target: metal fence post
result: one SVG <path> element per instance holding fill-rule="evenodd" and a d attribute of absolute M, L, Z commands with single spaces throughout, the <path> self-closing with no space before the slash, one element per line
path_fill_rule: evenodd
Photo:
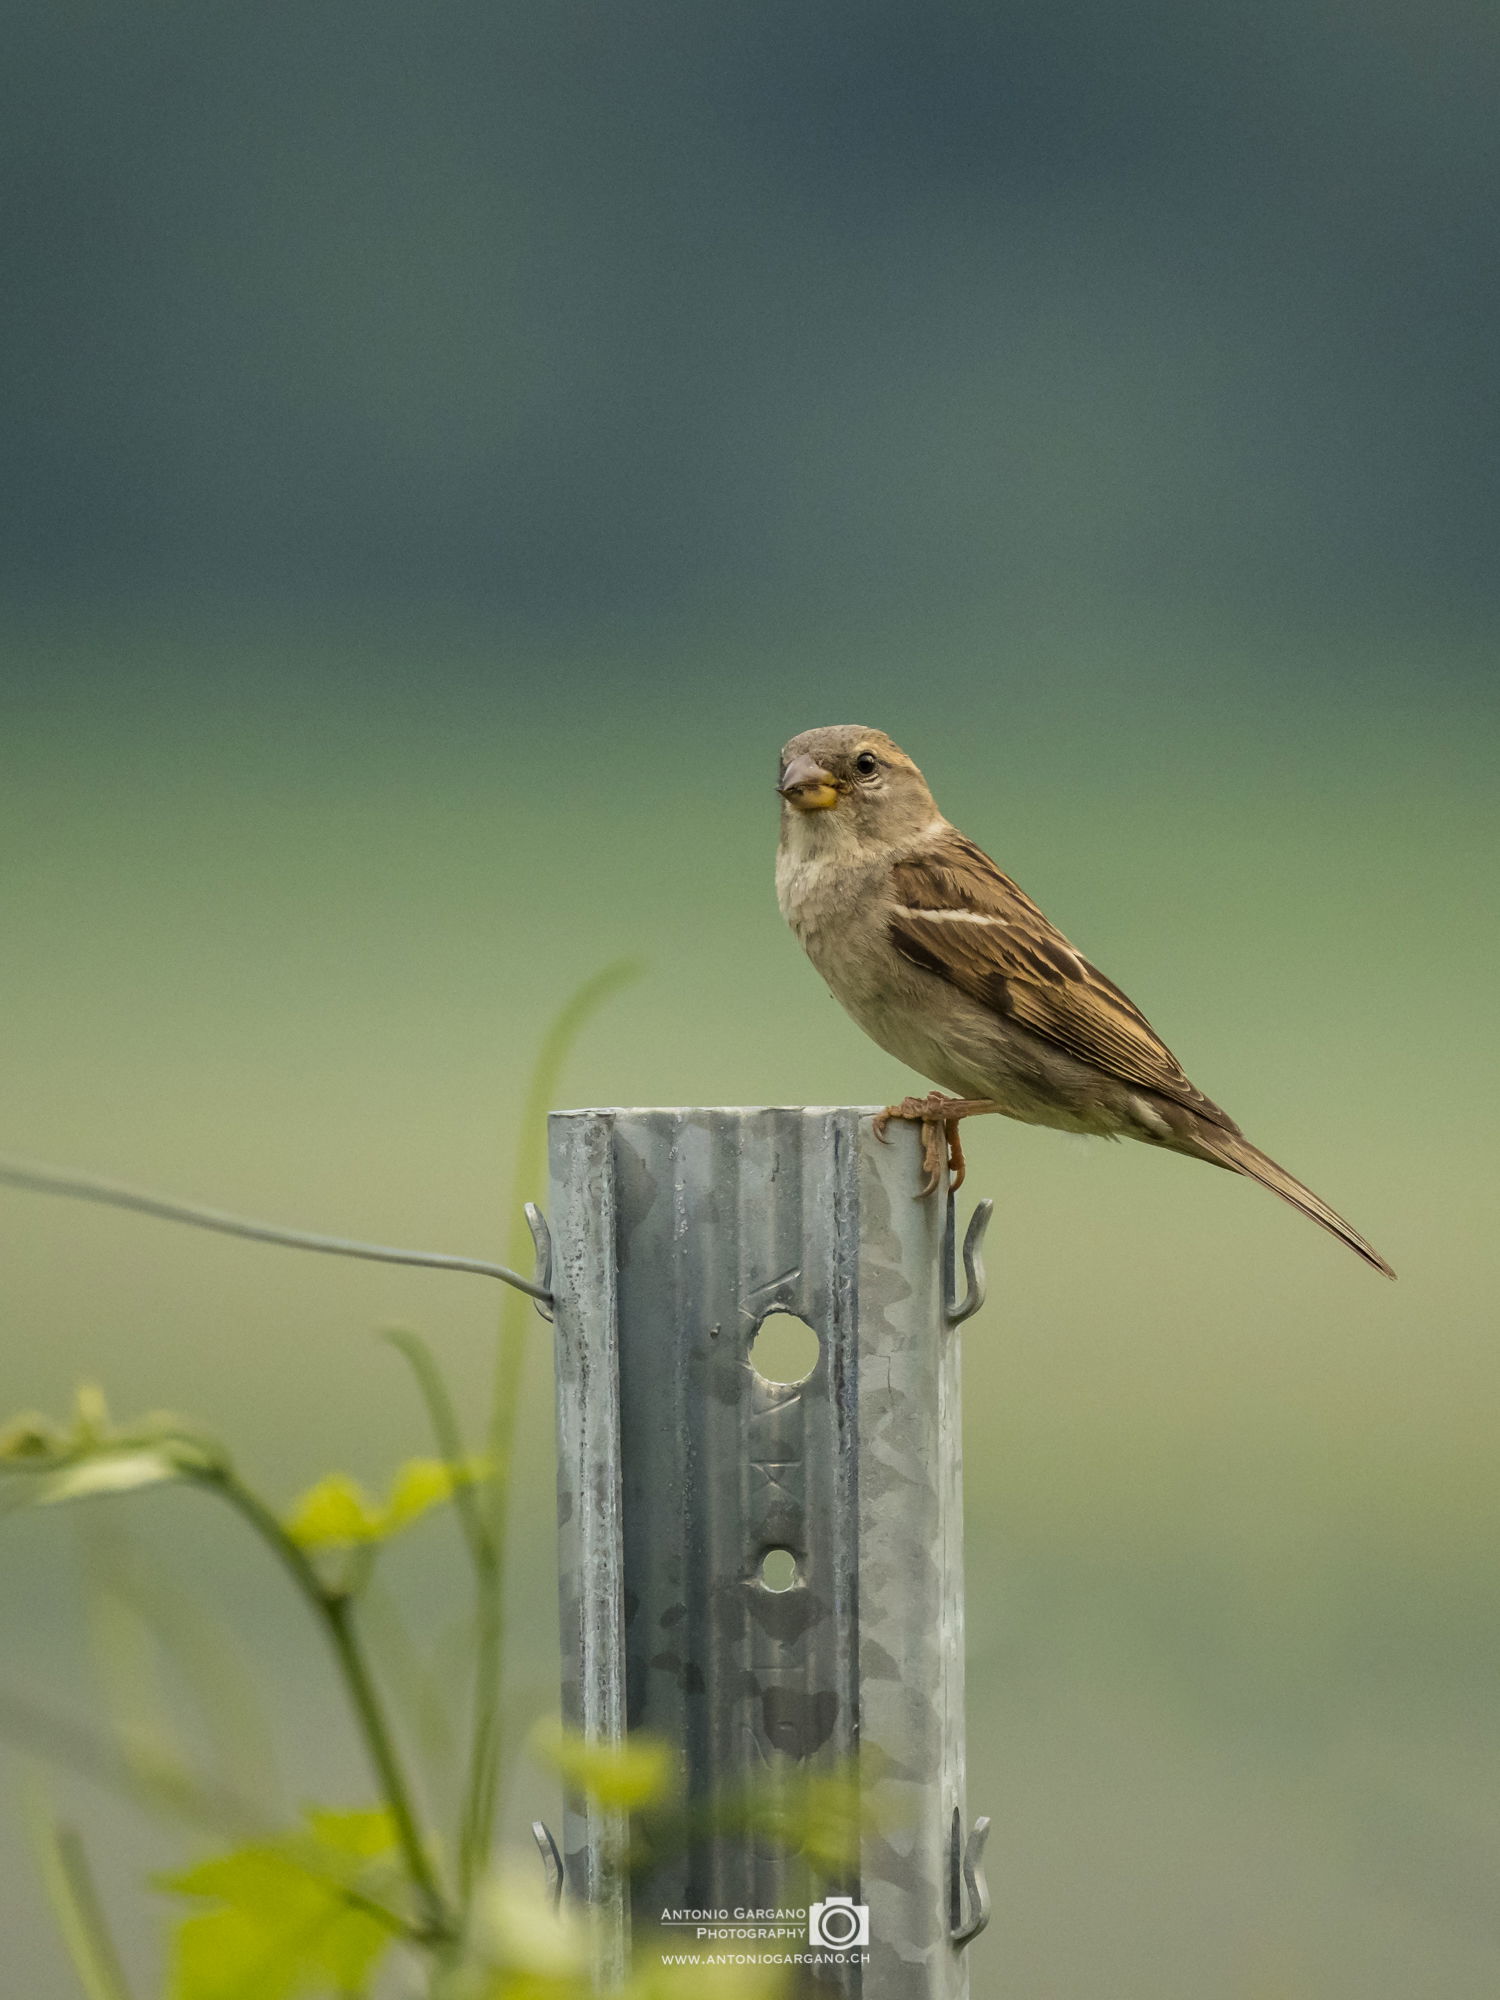
<path fill-rule="evenodd" d="M 809 1108 L 558 1111 L 550 1118 L 553 1301 L 556 1327 L 564 1719 L 593 1738 L 649 1728 L 680 1748 L 688 1797 L 700 1802 L 796 1768 L 876 1770 L 886 1818 L 864 1834 L 857 1878 L 832 1885 L 870 1908 L 868 1953 L 818 1968 L 813 1988 L 876 2000 L 962 2000 L 969 1990 L 963 1948 L 988 1916 L 979 1858 L 986 1821 L 970 1832 L 964 1793 L 961 1478 L 957 1323 L 980 1303 L 976 1248 L 990 1205 L 982 1204 L 965 1247 L 966 1298 L 954 1299 L 952 1220 L 941 1201 L 913 1199 L 919 1173 L 916 1129 L 893 1124 L 887 1145 L 875 1142 L 868 1108 Z M 601 1910 L 600 1986 L 620 1977 L 629 1924 L 653 1925 L 665 1910 L 806 1907 L 805 1881 L 785 1853 L 740 1833 L 701 1838 L 628 1885 L 617 1866 L 618 1829 L 595 1809 L 571 1806 L 565 1823 L 564 1884 Z M 817 1367 L 795 1385 L 764 1381 L 749 1358 L 756 1331 L 775 1312 L 795 1313 L 820 1336 Z M 790 1551 L 796 1581 L 776 1592 L 760 1576 L 768 1550 Z"/>

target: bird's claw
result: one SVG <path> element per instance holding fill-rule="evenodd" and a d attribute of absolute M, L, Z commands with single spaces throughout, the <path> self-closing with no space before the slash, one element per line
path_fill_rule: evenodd
<path fill-rule="evenodd" d="M 923 1121 L 920 1128 L 923 1157 L 924 1176 L 917 1192 L 917 1199 L 923 1199 L 937 1193 L 940 1189 L 946 1164 L 944 1139 L 946 1135 L 946 1128 L 941 1122 Z"/>
<path fill-rule="evenodd" d="M 946 1174 L 950 1192 L 955 1192 L 962 1184 L 965 1173 L 965 1161 L 958 1131 L 958 1120 L 943 1115 L 955 1101 L 936 1092 L 924 1097 L 907 1096 L 899 1105 L 886 1106 L 872 1120 L 875 1137 L 885 1144 L 888 1124 L 893 1118 L 918 1123 L 921 1131 L 923 1178 L 916 1195 L 918 1199 L 929 1197 L 941 1189 Z"/>

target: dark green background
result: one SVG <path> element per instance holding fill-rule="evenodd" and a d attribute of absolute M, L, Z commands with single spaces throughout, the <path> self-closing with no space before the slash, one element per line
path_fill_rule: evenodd
<path fill-rule="evenodd" d="M 60 3 L 14 13 L 0 93 L 9 251 L 1 444 L 0 1147 L 310 1226 L 484 1254 L 525 1190 L 504 1186 L 519 1093 L 548 1015 L 583 976 L 625 951 L 649 971 L 587 1034 L 565 1086 L 568 1102 L 874 1101 L 911 1085 L 833 1006 L 779 923 L 770 889 L 775 751 L 803 727 L 850 719 L 884 726 L 922 762 L 943 804 L 1145 1008 L 1198 1081 L 1372 1238 L 1403 1274 L 1393 1288 L 1260 1191 L 1177 1160 L 995 1124 L 973 1129 L 973 1191 L 997 1196 L 992 1304 L 967 1333 L 972 1805 L 994 1815 L 995 1926 L 974 1955 L 979 2000 L 1489 2000 L 1500 1987 L 1494 1305 L 1496 409 L 1495 13 L 1475 5 L 930 5 L 114 6 Z M 410 1397 L 372 1327 L 418 1323 L 478 1396 L 495 1304 L 479 1281 L 321 1263 L 8 1193 L 0 1196 L 2 1403 L 57 1407 L 87 1373 L 125 1410 L 175 1404 L 219 1424 L 278 1497 L 336 1463 L 374 1480 L 421 1441 Z M 137 1503 L 142 1540 L 222 1606 L 282 1699 L 288 1796 L 363 1797 L 318 1649 L 233 1526 L 172 1494 Z M 12 1520 L 0 1541 L 7 1684 L 88 1699 L 68 1518 Z M 517 1676 L 539 1709 L 553 1676 L 545 1346 L 538 1326 L 518 1563 Z M 32 2000 L 74 1993 L 20 1844 L 0 1874 L 8 1978 Z M 76 1790 L 145 1983 L 140 1874 L 173 1851 Z M 438 1523 L 401 1558 L 418 1615 L 438 1625 L 460 1582 Z"/>

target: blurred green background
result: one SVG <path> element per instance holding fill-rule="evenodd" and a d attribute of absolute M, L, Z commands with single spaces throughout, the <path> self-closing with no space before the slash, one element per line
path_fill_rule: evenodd
<path fill-rule="evenodd" d="M 1470 4 L 931 4 L 156 6 L 61 0 L 13 11 L 0 102 L 7 170 L 0 729 L 0 1148 L 318 1229 L 493 1255 L 522 1189 L 505 1185 L 520 1093 L 548 1017 L 582 977 L 624 952 L 649 969 L 585 1035 L 567 1102 L 874 1101 L 912 1086 L 835 1008 L 778 920 L 771 889 L 776 749 L 813 723 L 871 721 L 917 756 L 947 809 L 1144 1008 L 1197 1079 L 1401 1270 L 1393 1287 L 1261 1191 L 1179 1160 L 983 1121 L 971 1129 L 971 1191 L 995 1195 L 992 1304 L 966 1334 L 972 1808 L 992 1814 L 996 1921 L 973 1955 L 976 2000 L 1488 2000 L 1500 1989 L 1494 1129 L 1496 480 L 1494 134 L 1500 19 Z M 123 1412 L 165 1403 L 210 1420 L 278 1497 L 336 1464 L 376 1481 L 423 1440 L 406 1381 L 372 1329 L 419 1325 L 479 1400 L 497 1303 L 481 1281 L 321 1261 L 0 1191 L 0 1403 L 58 1408 L 91 1375 Z M 286 1797 L 364 1798 L 317 1641 L 233 1522 L 172 1493 L 141 1497 L 132 1524 L 163 1568 L 217 1605 L 280 1705 Z M 0 1535 L 5 1683 L 78 1711 L 95 1701 L 67 1510 Z M 515 1679 L 527 1715 L 554 1684 L 547 1346 L 537 1323 L 516 1556 Z M 84 1787 L 68 1787 L 145 1991 L 155 1939 L 142 1874 L 180 1851 Z M 8 1985 L 35 2000 L 75 1994 L 12 1814 L 0 1874 Z M 461 1585 L 450 1533 L 431 1522 L 398 1559 L 419 1619 L 445 1622 Z M 549 1789 L 525 1777 L 512 1832 Z"/>

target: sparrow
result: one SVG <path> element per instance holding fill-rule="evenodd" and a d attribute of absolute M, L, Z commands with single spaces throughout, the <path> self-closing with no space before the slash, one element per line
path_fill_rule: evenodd
<path fill-rule="evenodd" d="M 896 1118 L 921 1125 L 925 1196 L 964 1177 L 959 1120 L 992 1111 L 1029 1124 L 1158 1146 L 1248 1176 L 1312 1218 L 1388 1278 L 1396 1272 L 1340 1215 L 1248 1140 L 1231 1117 L 1195 1086 L 1131 999 L 1081 955 L 988 855 L 943 816 L 915 762 L 878 729 L 842 724 L 795 736 L 782 750 L 777 788 L 782 801 L 776 880 L 780 911 L 836 998 L 881 1048 L 957 1096 L 910 1096 L 877 1114 L 877 1136 Z"/>

